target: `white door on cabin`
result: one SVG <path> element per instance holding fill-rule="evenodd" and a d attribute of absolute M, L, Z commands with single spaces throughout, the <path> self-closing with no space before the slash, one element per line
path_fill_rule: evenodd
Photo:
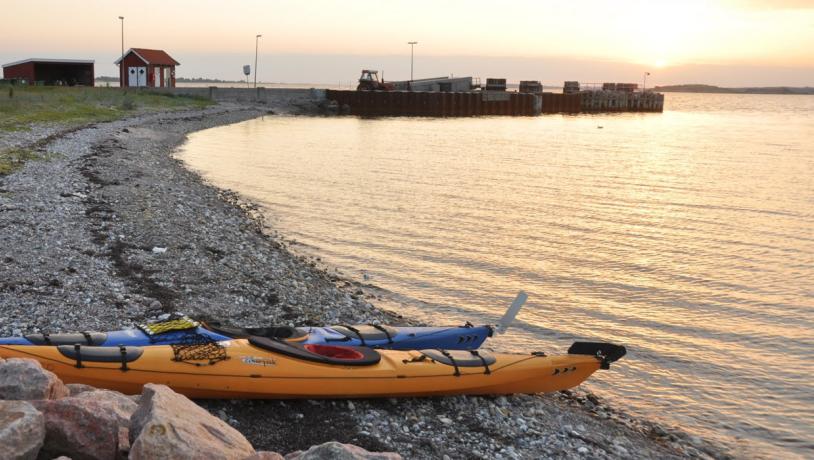
<path fill-rule="evenodd" d="M 155 87 L 161 87 L 161 68 L 159 67 L 154 67 L 154 77 L 153 81 Z"/>
<path fill-rule="evenodd" d="M 146 82 L 147 72 L 146 67 L 128 67 L 128 87 L 137 87 L 146 86 Z"/>

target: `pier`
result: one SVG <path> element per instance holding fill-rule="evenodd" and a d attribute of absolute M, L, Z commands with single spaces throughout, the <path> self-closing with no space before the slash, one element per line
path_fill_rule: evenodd
<path fill-rule="evenodd" d="M 326 99 L 338 105 L 339 112 L 363 116 L 420 116 L 443 117 L 496 116 L 535 116 L 543 114 L 563 113 L 574 114 L 590 112 L 663 112 L 664 94 L 650 92 L 600 91 L 582 91 L 570 94 L 560 93 L 527 93 L 503 91 L 471 91 L 463 92 L 326 90 Z"/>
<path fill-rule="evenodd" d="M 606 112 L 663 112 L 664 95 L 656 92 L 631 92 L 596 90 L 582 91 L 570 94 L 549 92 L 533 93 L 481 90 L 457 92 L 423 91 L 378 91 L 264 88 L 181 87 L 177 88 L 150 88 L 154 92 L 165 92 L 174 94 L 199 97 L 217 101 L 272 103 L 286 103 L 296 101 L 303 103 L 322 104 L 326 101 L 334 105 L 337 112 L 362 116 L 417 116 L 440 117 L 506 116 L 534 116 L 559 113 L 572 114 Z"/>

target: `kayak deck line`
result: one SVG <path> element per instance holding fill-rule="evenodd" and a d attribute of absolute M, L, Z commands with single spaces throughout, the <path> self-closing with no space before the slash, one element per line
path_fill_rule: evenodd
<path fill-rule="evenodd" d="M 372 326 L 344 326 L 304 327 L 276 326 L 261 328 L 239 328 L 204 323 L 185 329 L 132 329 L 104 332 L 66 333 L 51 334 L 45 333 L 32 334 L 21 337 L 0 337 L 0 345 L 54 346 L 79 344 L 93 346 L 117 347 L 122 346 L 147 346 L 180 344 L 197 339 L 218 342 L 259 336 L 291 342 L 321 344 L 328 343 L 388 349 L 420 349 L 433 348 L 456 349 L 478 349 L 495 331 L 490 325 L 477 326 L 468 325 L 443 327 L 408 327 L 380 326 L 384 331 Z"/>
<path fill-rule="evenodd" d="M 127 372 L 142 372 L 158 374 L 181 374 L 199 376 L 200 372 L 181 371 L 177 370 L 167 371 L 136 368 L 129 366 L 124 370 L 118 362 L 101 363 L 97 361 L 83 360 L 78 368 L 85 369 L 116 370 Z M 42 362 L 50 362 L 55 364 L 77 366 L 77 361 L 60 354 L 56 354 L 52 357 L 29 351 L 22 347 L 0 345 L 0 350 L 5 350 L 11 354 L 16 353 L 23 354 Z M 360 376 L 338 377 L 316 377 L 266 376 L 255 374 L 225 374 L 207 373 L 206 376 L 245 378 L 243 377 L 262 378 L 283 378 L 287 379 L 310 378 L 322 379 L 327 378 L 362 378 L 379 379 L 384 377 L 368 377 Z M 523 358 L 494 367 L 490 366 L 490 373 L 494 373 L 529 360 L 544 357 L 546 355 L 531 354 L 527 355 L 512 355 L 516 356 L 522 356 Z M 454 373 L 443 373 L 439 374 L 415 376 L 409 378 L 441 377 L 454 376 Z M 350 370 L 357 367 L 340 364 L 323 364 L 332 367 L 343 367 Z M 460 376 L 482 374 L 486 372 L 462 372 Z M 421 361 L 402 359 L 400 363 L 404 365 Z M 451 369 L 453 367 L 439 363 L 439 369 Z M 195 367 L 206 366 L 214 366 L 218 363 L 203 364 Z M 382 356 L 383 360 L 394 360 L 389 356 Z M 243 359 L 256 357 L 247 355 L 242 355 Z M 389 378 L 406 378 L 403 376 L 386 377 Z M 240 356 L 236 357 L 231 356 L 226 359 L 240 358 Z M 428 362 L 435 363 L 435 361 L 429 360 Z M 129 365 L 134 361 L 128 361 Z M 5 354 L 0 351 L 0 355 Z"/>

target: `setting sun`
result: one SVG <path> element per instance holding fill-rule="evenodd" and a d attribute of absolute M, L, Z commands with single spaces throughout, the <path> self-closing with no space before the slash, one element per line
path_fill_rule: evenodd
<path fill-rule="evenodd" d="M 514 7 L 524 13 L 497 20 L 487 1 L 439 2 L 428 0 L 396 2 L 372 9 L 364 2 L 337 3 L 325 0 L 256 2 L 245 8 L 202 8 L 193 0 L 166 2 L 147 0 L 141 3 L 89 2 L 88 13 L 64 22 L 70 8 L 55 0 L 3 2 L 14 14 L 0 15 L 0 61 L 10 62 L 35 56 L 96 59 L 99 75 L 116 75 L 115 60 L 123 45 L 170 50 L 184 64 L 178 68 L 179 76 L 240 79 L 242 66 L 253 59 L 255 34 L 264 34 L 259 44 L 259 60 L 258 79 L 262 81 L 332 83 L 353 79 L 360 68 L 375 66 L 393 80 L 410 77 L 409 41 L 415 40 L 415 77 L 468 74 L 484 77 L 490 72 L 514 79 L 542 79 L 550 85 L 565 80 L 628 79 L 646 69 L 665 69 L 653 78 L 660 84 L 679 83 L 684 80 L 728 84 L 779 84 L 804 86 L 809 83 L 814 59 L 807 44 L 814 42 L 814 8 L 805 8 L 805 2 L 792 0 L 773 4 L 756 0 L 735 0 L 664 2 L 586 0 L 580 3 L 519 0 Z M 719 66 L 748 66 L 750 71 L 717 72 Z M 126 17 L 122 31 L 118 16 Z M 30 24 L 36 24 L 36 33 L 30 33 Z"/>

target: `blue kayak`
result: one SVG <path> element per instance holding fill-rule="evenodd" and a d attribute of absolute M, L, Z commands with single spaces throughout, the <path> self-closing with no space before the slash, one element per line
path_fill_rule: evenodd
<path fill-rule="evenodd" d="M 178 345 L 226 341 L 239 338 L 262 337 L 306 344 L 332 344 L 403 350 L 438 348 L 456 350 L 470 350 L 479 348 L 494 331 L 492 326 L 474 326 L 470 325 L 447 327 L 402 327 L 371 325 L 316 327 L 298 327 L 282 326 L 262 328 L 241 328 L 201 323 L 186 318 L 137 326 L 138 328 L 118 331 L 47 334 L 40 333 L 17 337 L 0 338 L 0 345 L 64 345 L 121 346 Z"/>
<path fill-rule="evenodd" d="M 0 338 L 0 345 L 84 345 L 110 347 L 123 346 L 178 345 L 196 345 L 251 337 L 293 342 L 300 344 L 330 344 L 401 350 L 443 349 L 452 350 L 474 350 L 479 348 L 487 338 L 504 332 L 520 310 L 528 295 L 521 290 L 497 325 L 474 326 L 468 322 L 462 326 L 440 327 L 402 327 L 378 325 L 340 325 L 325 327 L 305 327 L 277 326 L 261 328 L 242 328 L 195 321 L 185 316 L 171 317 L 163 321 L 139 325 L 133 329 L 105 332 L 60 333 L 56 334 L 39 333 L 18 337 Z"/>

